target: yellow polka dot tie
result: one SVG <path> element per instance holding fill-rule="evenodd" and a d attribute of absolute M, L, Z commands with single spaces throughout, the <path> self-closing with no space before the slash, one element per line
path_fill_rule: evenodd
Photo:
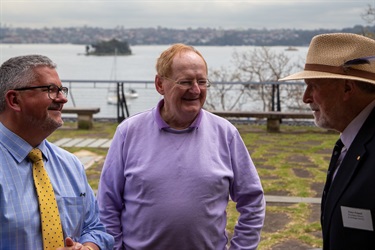
<path fill-rule="evenodd" d="M 43 161 L 42 154 L 40 150 L 35 147 L 28 155 L 29 159 L 33 162 L 33 176 L 38 198 L 42 229 L 43 242 L 44 250 L 54 250 L 59 247 L 64 247 L 64 242 L 62 228 L 57 204 L 52 185 L 51 186 L 50 180 L 46 171 L 44 167 Z"/>

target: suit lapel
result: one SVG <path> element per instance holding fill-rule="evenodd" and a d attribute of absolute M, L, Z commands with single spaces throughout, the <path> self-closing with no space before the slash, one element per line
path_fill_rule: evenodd
<path fill-rule="evenodd" d="M 366 145 L 370 139 L 371 140 L 374 135 L 375 127 L 375 107 L 361 128 L 358 133 L 347 152 L 342 162 L 328 193 L 324 211 L 324 218 L 325 218 L 323 227 L 328 225 L 333 212 L 337 204 L 344 192 L 346 190 L 353 179 L 353 177 L 359 169 L 361 165 L 361 161 L 366 153 Z"/>

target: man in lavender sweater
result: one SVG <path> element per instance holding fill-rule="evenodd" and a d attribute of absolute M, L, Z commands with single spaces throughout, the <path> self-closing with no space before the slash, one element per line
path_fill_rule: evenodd
<path fill-rule="evenodd" d="M 164 97 L 155 108 L 135 115 L 122 122 L 118 127 L 106 158 L 99 184 L 98 197 L 101 219 L 108 231 L 115 239 L 115 249 L 159 250 L 204 250 L 225 250 L 229 239 L 226 233 L 226 209 L 229 197 L 235 202 L 240 215 L 230 243 L 230 249 L 256 249 L 260 240 L 260 232 L 263 225 L 265 213 L 265 205 L 262 186 L 254 165 L 237 129 L 229 122 L 202 109 L 210 83 L 207 78 L 208 70 L 206 62 L 201 54 L 195 48 L 182 44 L 174 44 L 160 55 L 156 65 L 155 88 Z"/>

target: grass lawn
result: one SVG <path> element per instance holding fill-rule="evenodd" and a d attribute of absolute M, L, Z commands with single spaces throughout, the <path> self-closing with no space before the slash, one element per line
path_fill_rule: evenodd
<path fill-rule="evenodd" d="M 263 125 L 236 125 L 239 130 L 257 168 L 266 195 L 274 195 L 308 197 L 320 197 L 332 148 L 338 137 L 337 133 L 327 131 L 311 126 L 293 126 L 281 125 L 281 133 L 268 133 Z M 320 206 L 305 203 L 287 204 L 281 204 L 267 203 L 266 223 L 261 235 L 262 239 L 259 248 L 261 250 L 269 249 L 289 241 L 295 242 L 307 248 L 317 248 L 321 247 L 319 215 Z M 76 125 L 68 122 L 63 128 L 59 129 L 48 138 L 52 142 L 64 137 L 112 138 L 118 123 L 102 122 L 95 122 L 93 130 L 79 130 L 72 128 Z M 89 182 L 93 189 L 97 188 L 103 161 L 99 161 L 87 170 Z M 231 235 L 238 216 L 234 203 L 230 202 L 227 209 L 228 219 L 227 229 L 230 236 Z M 104 157 L 108 149 L 100 149 L 84 148 Z M 73 153 L 83 148 L 66 148 Z"/>

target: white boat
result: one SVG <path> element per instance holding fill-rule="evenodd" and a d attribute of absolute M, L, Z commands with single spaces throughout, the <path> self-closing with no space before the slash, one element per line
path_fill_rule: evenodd
<path fill-rule="evenodd" d="M 299 50 L 295 47 L 289 46 L 289 47 L 284 50 L 286 51 L 297 51 Z"/>
<path fill-rule="evenodd" d="M 134 89 L 128 89 L 125 93 L 125 98 L 128 98 L 133 99 L 138 98 L 138 92 Z"/>
<path fill-rule="evenodd" d="M 117 95 L 117 89 L 112 87 L 108 89 L 107 102 L 107 104 L 116 105 L 118 104 Z M 129 89 L 126 89 L 124 94 L 127 102 L 128 107 L 131 104 L 127 101 L 130 99 L 133 99 L 138 98 L 138 93 L 135 89 L 131 88 L 127 88 Z M 114 54 L 115 54 L 114 58 L 113 67 L 112 67 L 110 79 L 112 80 L 116 80 L 117 66 L 117 49 L 116 48 Z"/>
<path fill-rule="evenodd" d="M 134 89 L 128 89 L 124 94 L 125 96 L 126 101 L 127 99 L 127 105 L 131 104 L 128 101 L 130 99 L 135 99 L 139 97 L 138 92 Z M 117 105 L 118 101 L 117 95 L 114 92 L 114 94 L 107 97 L 107 104 L 116 105 Z"/>

